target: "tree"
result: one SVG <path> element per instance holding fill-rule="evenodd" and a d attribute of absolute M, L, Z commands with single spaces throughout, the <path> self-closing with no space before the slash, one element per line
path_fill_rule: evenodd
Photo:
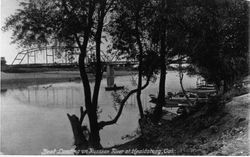
<path fill-rule="evenodd" d="M 109 32 L 112 37 L 112 41 L 115 48 L 119 50 L 121 54 L 125 54 L 128 58 L 132 58 L 137 59 L 139 63 L 138 70 L 138 80 L 137 89 L 141 89 L 142 85 L 142 80 L 143 76 L 147 76 L 148 73 L 143 69 L 143 62 L 146 58 L 147 52 L 154 53 L 151 49 L 147 35 L 147 27 L 150 27 L 149 22 L 152 18 L 152 12 L 154 11 L 152 5 L 152 1 L 148 0 L 128 1 L 130 0 L 122 0 L 117 2 L 118 4 L 111 17 Z M 141 91 L 142 90 L 137 90 L 137 102 L 141 118 L 143 118 L 144 113 L 141 101 Z"/>
<path fill-rule="evenodd" d="M 191 1 L 185 10 L 185 15 L 182 19 L 185 27 L 184 28 L 187 36 L 188 44 L 186 54 L 188 55 L 190 63 L 194 65 L 199 70 L 198 73 L 208 80 L 207 81 L 215 83 L 219 87 L 222 81 L 224 82 L 225 89 L 230 89 L 234 81 L 247 74 L 248 70 L 247 65 L 247 56 L 248 26 L 248 5 L 246 1 L 235 1 L 231 0 L 219 2 L 221 1 L 212 1 Z"/>
<path fill-rule="evenodd" d="M 219 86 L 222 79 L 226 86 L 230 86 L 236 79 L 247 73 L 247 49 L 248 39 L 247 35 L 248 29 L 248 3 L 242 0 L 238 1 L 225 1 L 221 2 L 216 0 L 191 0 L 186 2 L 175 0 L 140 0 L 136 1 L 94 0 L 57 0 L 50 2 L 44 0 L 30 1 L 19 3 L 23 8 L 18 10 L 15 14 L 9 17 L 3 29 L 6 31 L 13 30 L 13 41 L 23 47 L 50 45 L 55 40 L 69 46 L 76 45 L 80 48 L 79 63 L 79 68 L 84 90 L 85 104 L 86 112 L 81 108 L 81 115 L 79 119 L 76 115 L 68 115 L 74 134 L 76 142 L 80 146 L 87 143 L 85 137 L 84 139 L 82 122 L 85 116 L 88 115 L 90 127 L 90 141 L 87 141 L 93 148 L 101 148 L 99 132 L 103 127 L 116 123 L 120 116 L 126 101 L 132 94 L 137 93 L 137 98 L 141 116 L 143 116 L 143 110 L 140 101 L 141 90 L 145 89 L 149 83 L 150 77 L 157 66 L 159 61 L 161 74 L 160 79 L 158 100 L 154 112 L 154 122 L 158 122 L 162 113 L 162 107 L 165 102 L 165 92 L 166 66 L 171 63 L 177 62 L 184 57 L 187 57 L 191 64 L 197 67 L 201 75 Z M 120 107 L 115 118 L 109 121 L 98 121 L 97 111 L 98 107 L 98 97 L 102 78 L 101 47 L 103 33 L 108 27 L 104 19 L 109 16 L 112 18 L 120 18 L 115 22 L 117 30 L 111 36 L 118 41 L 114 41 L 114 48 L 119 49 L 121 54 L 127 53 L 131 57 L 137 57 L 139 62 L 139 68 L 138 87 L 128 93 L 120 103 Z M 86 65 L 85 60 L 90 45 L 95 47 L 94 55 L 95 61 L 95 84 L 92 92 L 88 76 L 85 67 Z M 146 83 L 142 86 L 142 78 L 143 74 L 147 79 Z M 109 15 L 116 9 L 122 9 L 114 11 L 119 17 Z M 148 63 L 152 61 L 149 66 L 145 66 L 144 62 Z M 181 56 L 175 61 L 175 56 Z"/>
<path fill-rule="evenodd" d="M 43 44 L 47 45 L 51 40 L 51 38 L 55 38 L 60 41 L 68 45 L 72 45 L 76 44 L 80 48 L 79 63 L 79 67 L 84 89 L 85 103 L 86 113 L 88 114 L 90 127 L 90 145 L 95 148 L 101 148 L 100 141 L 99 130 L 97 116 L 97 106 L 100 84 L 102 77 L 100 54 L 101 37 L 104 23 L 104 19 L 107 13 L 112 6 L 114 1 L 112 0 L 90 0 L 86 1 L 80 0 L 61 0 L 50 2 L 43 0 L 33 1 L 31 0 L 26 3 L 19 3 L 24 7 L 15 14 L 8 18 L 4 29 L 6 30 L 13 29 L 13 36 L 17 36 L 14 41 L 19 43 L 20 46 L 27 46 Z M 95 55 L 97 60 L 95 66 L 96 70 L 95 79 L 95 86 L 93 92 L 93 97 L 91 94 L 90 84 L 85 68 L 85 58 L 87 54 L 87 49 L 89 42 L 94 42 L 96 47 Z M 81 128 L 81 126 L 72 126 L 74 131 L 75 128 Z M 72 121 L 72 118 L 70 123 L 80 125 Z M 73 120 L 81 122 L 76 118 Z M 81 37 L 83 41 L 80 40 Z"/>
<path fill-rule="evenodd" d="M 62 36 L 65 33 L 71 33 L 66 36 L 74 38 L 81 52 L 79 56 L 79 66 L 80 74 L 82 79 L 84 90 L 86 111 L 88 115 L 89 119 L 90 129 L 90 145 L 95 148 L 101 148 L 97 114 L 98 100 L 100 85 L 102 77 L 102 71 L 100 55 L 100 50 L 102 31 L 104 23 L 104 18 L 112 5 L 113 1 L 108 2 L 107 0 L 95 1 L 96 0 L 90 1 L 69 1 L 63 0 L 62 3 L 63 10 L 66 16 L 67 16 L 66 29 L 68 32 L 62 32 Z M 93 32 L 93 37 L 95 42 L 96 48 L 95 57 L 96 55 L 95 76 L 95 83 L 93 92 L 93 96 L 91 98 L 91 90 L 89 81 L 88 76 L 85 70 L 85 58 L 87 54 L 87 47 L 91 38 Z M 79 35 L 83 35 L 83 42 L 81 43 Z M 77 125 L 72 127 L 78 127 Z M 96 29 L 93 31 L 94 27 Z"/>
<path fill-rule="evenodd" d="M 98 100 L 100 85 L 102 77 L 102 66 L 100 54 L 100 48 L 102 37 L 103 28 L 105 27 L 104 19 L 115 4 L 115 0 L 59 0 L 49 3 L 45 0 L 31 1 L 19 4 L 24 7 L 19 10 L 13 15 L 8 18 L 4 28 L 5 31 L 9 30 L 13 30 L 13 36 L 18 36 L 13 40 L 22 47 L 29 46 L 35 46 L 48 45 L 55 39 L 68 46 L 77 45 L 80 50 L 79 61 L 79 68 L 84 90 L 85 104 L 85 111 L 81 108 L 81 114 L 79 119 L 76 115 L 67 115 L 71 123 L 75 139 L 75 144 L 77 144 L 78 148 L 85 147 L 86 143 L 86 139 L 83 134 L 83 128 L 87 128 L 81 125 L 86 114 L 88 116 L 90 127 L 89 133 L 90 135 L 89 141 L 87 141 L 88 147 L 90 146 L 97 149 L 101 148 L 99 132 L 103 127 L 116 123 L 122 112 L 125 103 L 131 95 L 142 89 L 146 88 L 150 80 L 150 76 L 144 85 L 139 88 L 130 91 L 121 102 L 118 112 L 114 119 L 107 121 L 102 121 L 98 122 L 97 110 L 98 108 Z M 95 83 L 93 91 L 91 91 L 89 79 L 85 67 L 86 66 L 85 59 L 87 55 L 88 47 L 94 45 L 95 47 L 95 53 L 94 53 L 96 61 L 95 66 Z"/>
<path fill-rule="evenodd" d="M 155 5 L 158 7 L 158 11 L 156 14 L 155 20 L 152 24 L 154 25 L 153 29 L 150 31 L 150 35 L 153 42 L 159 45 L 160 59 L 160 75 L 159 92 L 155 109 L 154 108 L 153 119 L 154 123 L 156 123 L 160 120 L 162 113 L 162 108 L 165 103 L 165 91 L 166 71 L 166 66 L 177 61 L 179 61 L 174 59 L 174 57 L 180 53 L 180 52 L 175 49 L 179 48 L 175 44 L 180 42 L 178 37 L 178 30 L 175 28 L 179 22 L 178 19 L 180 16 L 181 11 L 181 7 L 180 7 L 182 3 L 180 1 L 172 0 L 169 1 L 163 0 L 159 1 L 156 1 Z"/>
<path fill-rule="evenodd" d="M 62 22 L 63 17 L 59 10 L 60 6 L 57 1 L 54 2 L 41 0 L 33 1 L 31 0 L 27 2 L 20 2 L 20 6 L 24 9 L 18 9 L 16 13 L 7 18 L 5 24 L 2 29 L 5 31 L 13 30 L 12 37 L 12 43 L 17 43 L 21 47 L 43 46 L 51 43 L 56 36 L 55 32 L 59 29 Z"/>

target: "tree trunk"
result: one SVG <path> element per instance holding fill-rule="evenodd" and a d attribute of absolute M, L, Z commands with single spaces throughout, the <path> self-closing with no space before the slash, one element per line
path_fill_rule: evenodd
<path fill-rule="evenodd" d="M 91 101 L 91 91 L 89 82 L 87 74 L 85 70 L 84 57 L 85 56 L 81 53 L 79 57 L 79 64 L 80 74 L 83 82 L 84 90 L 85 101 L 85 105 L 88 115 L 90 127 L 90 140 L 89 140 L 92 147 L 96 148 L 96 149 L 100 148 L 100 138 L 99 134 L 97 118 L 97 114 L 95 106 Z"/>
<path fill-rule="evenodd" d="M 81 50 L 81 52 L 79 56 L 79 64 L 80 76 L 81 76 L 84 89 L 85 103 L 86 110 L 88 115 L 90 127 L 90 137 L 89 141 L 91 146 L 96 149 L 98 149 L 101 147 L 100 142 L 100 138 L 99 134 L 97 117 L 96 104 L 93 104 L 92 100 L 91 102 L 91 90 L 89 81 L 86 70 L 85 69 L 85 63 L 84 61 L 85 59 L 88 41 L 86 37 L 83 44 L 84 45 L 80 48 Z M 84 34 L 87 35 L 87 34 L 88 33 Z"/>
<path fill-rule="evenodd" d="M 153 117 L 153 122 L 157 124 L 160 119 L 162 115 L 162 108 L 165 103 L 165 88 L 166 72 L 165 57 L 165 53 L 164 53 L 160 55 L 161 59 L 161 64 L 160 68 L 161 70 L 160 79 L 159 88 L 159 92 L 157 100 L 156 106 L 154 110 Z"/>
<path fill-rule="evenodd" d="M 100 11 L 98 17 L 98 21 L 97 30 L 95 35 L 96 47 L 96 62 L 95 69 L 96 67 L 95 83 L 93 95 L 92 99 L 91 112 L 90 114 L 92 118 L 92 122 L 90 126 L 91 128 L 91 134 L 90 138 L 91 144 L 95 149 L 99 149 L 103 147 L 101 146 L 100 142 L 100 139 L 98 122 L 97 111 L 98 101 L 100 86 L 102 78 L 102 74 L 101 55 L 101 38 L 103 26 L 103 21 L 105 16 L 106 0 L 103 0 L 101 6 Z"/>
<path fill-rule="evenodd" d="M 179 64 L 179 75 L 180 85 L 183 93 L 187 101 L 190 106 L 193 106 L 193 104 L 189 98 L 184 88 L 183 84 L 183 80 L 184 74 L 183 75 L 181 64 Z"/>
<path fill-rule="evenodd" d="M 73 115 L 72 116 L 68 114 L 67 114 L 69 121 L 70 121 L 73 132 L 74 138 L 74 145 L 76 146 L 76 150 L 87 149 L 89 145 L 87 140 L 83 133 L 82 127 L 80 122 L 77 116 Z"/>
<path fill-rule="evenodd" d="M 137 102 L 140 114 L 140 117 L 143 118 L 144 116 L 142 104 L 141 99 L 141 94 L 142 80 L 142 72 L 141 63 L 139 60 L 139 70 L 138 79 L 138 83 L 137 90 L 138 88 L 137 93 Z"/>
<path fill-rule="evenodd" d="M 94 149 L 98 149 L 102 148 L 102 147 L 100 143 L 99 126 L 98 128 L 97 114 L 96 110 L 92 109 L 89 116 L 90 126 L 90 138 L 89 140 L 91 145 Z"/>
<path fill-rule="evenodd" d="M 137 30 L 136 35 L 137 42 L 139 49 L 139 55 L 138 59 L 139 63 L 138 72 L 139 73 L 138 76 L 138 85 L 137 90 L 138 88 L 137 93 L 137 102 L 140 114 L 140 117 L 143 118 L 144 116 L 144 115 L 141 99 L 141 95 L 142 79 L 142 59 L 143 49 L 142 44 L 140 38 L 140 36 L 138 26 L 139 14 L 137 11 L 136 26 L 136 32 Z"/>
<path fill-rule="evenodd" d="M 90 1 L 88 15 L 88 24 L 86 29 L 84 33 L 84 40 L 82 46 L 81 44 L 78 36 L 76 32 L 74 35 L 77 43 L 79 47 L 81 52 L 79 56 L 79 68 L 80 74 L 82 81 L 84 90 L 85 102 L 86 112 L 88 115 L 89 122 L 90 128 L 90 137 L 89 142 L 92 147 L 96 149 L 97 149 L 101 148 L 99 131 L 98 126 L 97 109 L 98 97 L 101 79 L 102 77 L 101 69 L 101 65 L 100 61 L 96 63 L 96 68 L 98 72 L 96 72 L 96 78 L 94 90 L 93 95 L 93 99 L 91 102 L 91 91 L 90 84 L 85 67 L 85 58 L 87 54 L 87 48 L 89 40 L 91 34 L 91 29 L 93 26 L 93 16 L 96 8 L 96 4 L 98 4 L 94 1 Z M 74 135 L 77 137 L 82 138 L 78 136 L 81 135 L 80 130 L 79 125 L 77 121 L 77 117 L 72 117 L 68 116 L 70 120 L 73 130 Z M 69 15 L 70 14 L 71 14 L 67 8 L 65 1 L 63 2 L 64 6 Z M 95 53 L 99 54 L 96 58 L 100 58 L 100 49 Z M 100 43 L 101 42 L 95 44 L 100 48 Z M 101 8 L 105 9 L 106 4 Z M 101 27 L 103 26 L 102 24 Z"/>
<path fill-rule="evenodd" d="M 87 149 L 89 147 L 89 143 L 88 143 L 87 139 L 83 133 L 84 131 L 88 131 L 88 129 L 87 128 L 82 126 L 82 123 L 87 112 L 85 111 L 83 111 L 83 107 L 81 107 L 80 110 L 80 118 L 79 118 L 75 115 L 71 115 L 67 114 L 69 120 L 71 124 L 74 137 L 74 145 L 76 146 L 76 150 Z"/>
<path fill-rule="evenodd" d="M 161 70 L 160 79 L 159 88 L 159 92 L 155 109 L 154 110 L 153 117 L 153 121 L 154 123 L 158 123 L 162 115 L 162 108 L 165 103 L 165 89 L 166 71 L 166 63 L 165 59 L 166 55 L 166 42 L 165 44 L 166 36 L 166 26 L 165 22 L 163 22 L 162 27 L 161 25 L 161 29 L 160 46 L 161 44 L 160 51 L 160 72 Z M 162 9 L 161 14 L 162 21 L 166 20 L 164 13 L 166 7 L 166 3 L 165 0 L 162 0 Z"/>

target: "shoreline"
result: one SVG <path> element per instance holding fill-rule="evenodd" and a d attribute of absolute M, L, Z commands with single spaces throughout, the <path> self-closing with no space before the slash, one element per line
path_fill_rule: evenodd
<path fill-rule="evenodd" d="M 145 148 L 155 150 L 160 150 L 166 152 L 163 150 L 174 150 L 171 152 L 164 153 L 160 155 L 229 155 L 233 156 L 234 155 L 249 155 L 250 152 L 249 145 L 250 140 L 248 136 L 249 134 L 249 113 L 250 109 L 249 106 L 250 98 L 249 100 L 250 93 L 249 93 L 238 96 L 234 96 L 231 101 L 227 102 L 221 111 L 215 112 L 211 115 L 204 112 L 206 110 L 201 110 L 188 117 L 184 118 L 178 118 L 174 121 L 162 121 L 162 123 L 157 130 L 158 130 L 157 134 L 152 137 L 148 137 L 148 141 L 141 137 L 139 137 L 133 140 L 123 144 L 112 147 L 119 150 L 129 150 L 133 149 L 138 150 L 144 150 Z M 153 155 L 151 154 L 143 154 L 136 154 L 139 155 Z M 122 155 L 135 155 L 132 153 L 127 154 Z M 203 122 L 202 118 L 208 121 Z M 176 132 L 171 131 L 176 129 Z M 205 109 L 206 107 L 202 108 Z"/>
<path fill-rule="evenodd" d="M 80 72 L 78 71 L 49 71 L 51 72 L 23 73 L 7 73 L 1 72 L 1 90 L 7 89 L 24 88 L 31 85 L 38 85 L 51 83 L 68 82 L 77 81 L 81 81 Z M 120 76 L 125 76 L 137 73 L 134 71 L 115 71 L 115 77 Z M 94 81 L 95 77 L 92 73 L 88 73 L 89 81 Z M 106 78 L 106 72 L 103 73 L 103 78 Z"/>

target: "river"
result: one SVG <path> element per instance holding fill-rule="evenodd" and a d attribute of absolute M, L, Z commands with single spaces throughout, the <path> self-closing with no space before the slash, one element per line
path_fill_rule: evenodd
<path fill-rule="evenodd" d="M 73 142 L 73 135 L 69 120 L 68 119 L 66 113 L 79 115 L 79 110 L 80 106 L 84 106 L 83 88 L 81 82 L 67 82 L 63 83 L 57 83 L 42 85 L 35 85 L 20 89 L 9 89 L 1 94 L 1 152 L 5 154 L 41 154 L 44 148 L 50 150 L 57 149 L 68 149 L 72 148 Z M 135 138 L 137 134 L 139 113 L 136 102 L 136 96 L 132 96 L 128 101 L 124 108 L 123 112 L 117 124 L 106 127 L 100 131 L 101 141 L 102 146 L 107 147 L 124 143 Z M 106 79 L 103 79 L 101 85 L 99 98 L 99 102 L 100 120 L 109 120 L 115 116 L 118 107 L 114 105 L 112 96 L 110 92 L 105 91 L 106 83 Z M 166 85 L 166 91 L 176 92 L 180 91 L 178 72 L 169 71 L 167 74 Z M 157 81 L 149 85 L 142 93 L 142 102 L 145 109 L 154 105 L 149 102 L 149 94 L 157 94 L 158 90 L 159 78 Z M 118 86 L 123 85 L 130 89 L 134 88 L 132 81 L 135 76 L 123 76 L 115 78 L 115 82 Z M 183 82 L 185 88 L 192 88 L 196 86 L 196 77 L 190 77 L 185 74 Z M 168 110 L 175 113 L 175 109 L 170 110 Z M 88 124 L 86 117 L 84 123 Z M 93 90 L 93 83 L 90 84 Z M 132 138 L 125 138 L 127 137 L 134 137 Z"/>

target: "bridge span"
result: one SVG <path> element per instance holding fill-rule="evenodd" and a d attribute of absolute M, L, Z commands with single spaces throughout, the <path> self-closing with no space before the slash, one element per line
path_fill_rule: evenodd
<path fill-rule="evenodd" d="M 78 65 L 78 60 L 80 52 L 79 48 L 77 47 L 57 46 L 50 46 L 48 47 L 43 47 L 35 48 L 24 50 L 18 53 L 11 64 L 12 67 L 46 67 L 44 66 L 51 67 L 60 66 L 62 67 L 72 65 Z M 116 53 L 112 54 L 102 52 L 101 50 L 101 62 L 104 64 L 120 65 L 124 65 L 128 64 L 133 65 L 138 64 L 138 61 L 130 60 L 129 61 L 125 60 L 120 60 Z M 93 51 L 89 49 L 87 56 L 85 60 L 86 65 L 94 64 L 96 59 Z"/>
<path fill-rule="evenodd" d="M 62 47 L 53 46 L 49 47 L 42 47 L 25 50 L 18 53 L 10 66 L 9 64 L 7 70 L 2 70 L 5 72 L 29 72 L 48 71 L 61 69 L 65 70 L 67 69 L 71 70 L 74 69 L 78 69 L 78 60 L 80 52 L 79 47 Z M 107 74 L 107 88 L 113 88 L 117 87 L 115 83 L 114 74 L 115 66 L 131 67 L 134 65 L 138 65 L 138 61 L 130 60 L 120 60 L 116 53 L 111 54 L 109 53 L 105 53 L 101 50 L 101 62 L 104 66 L 106 70 Z M 85 60 L 87 71 L 90 72 L 93 66 L 96 62 L 95 56 L 93 51 L 89 50 L 87 56 Z"/>

